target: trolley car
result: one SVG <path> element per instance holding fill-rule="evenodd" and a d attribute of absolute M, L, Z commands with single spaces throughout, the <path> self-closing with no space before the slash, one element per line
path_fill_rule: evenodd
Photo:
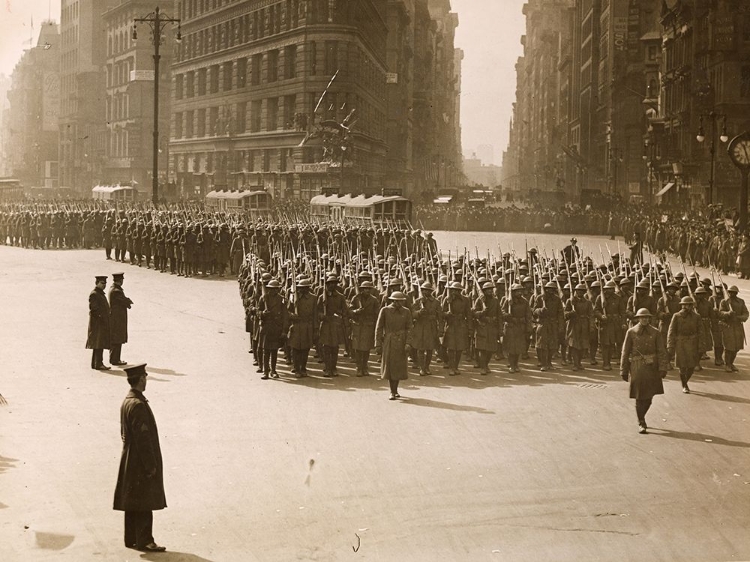
<path fill-rule="evenodd" d="M 18 179 L 12 178 L 0 178 L 0 201 L 11 201 L 23 199 L 24 195 L 23 187 Z"/>
<path fill-rule="evenodd" d="M 128 186 L 116 186 L 95 186 L 92 190 L 92 199 L 99 200 L 114 202 L 133 201 L 137 200 L 137 191 L 134 187 Z"/>
<path fill-rule="evenodd" d="M 271 195 L 265 191 L 229 190 L 214 190 L 205 195 L 205 205 L 208 210 L 233 212 L 234 211 L 249 212 L 253 218 L 267 216 L 271 209 L 273 199 Z"/>
<path fill-rule="evenodd" d="M 383 196 L 379 195 L 369 196 L 360 195 L 356 196 L 348 195 L 319 195 L 312 198 L 310 202 L 310 213 L 313 221 L 328 221 L 355 224 L 386 226 L 391 224 L 404 225 L 410 224 L 411 219 L 412 205 L 410 200 L 401 196 Z"/>

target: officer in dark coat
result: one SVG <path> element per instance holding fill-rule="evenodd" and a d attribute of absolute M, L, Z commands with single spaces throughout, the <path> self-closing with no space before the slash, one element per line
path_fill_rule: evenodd
<path fill-rule="evenodd" d="M 113 284 L 109 294 L 110 322 L 110 363 L 113 365 L 124 365 L 128 363 L 121 360 L 121 352 L 122 344 L 127 342 L 128 338 L 127 327 L 127 311 L 131 308 L 133 301 L 125 296 L 122 286 L 124 279 L 124 273 L 113 273 Z"/>
<path fill-rule="evenodd" d="M 653 396 L 664 394 L 662 378 L 666 377 L 668 366 L 668 358 L 664 340 L 659 330 L 649 325 L 652 315 L 648 308 L 640 308 L 635 316 L 639 323 L 627 331 L 621 355 L 621 376 L 623 380 L 630 382 L 630 398 L 636 400 L 636 411 L 639 427 L 639 433 L 647 433 L 647 426 L 645 416 L 651 405 Z"/>
<path fill-rule="evenodd" d="M 131 389 L 121 405 L 121 433 L 123 447 L 113 505 L 113 510 L 124 511 L 124 534 L 125 546 L 146 552 L 164 552 L 166 548 L 155 543 L 152 532 L 153 520 L 153 510 L 160 510 L 167 507 L 163 482 L 163 466 L 158 433 L 154 416 L 143 393 L 146 387 L 146 364 L 141 364 L 125 369 Z"/>
<path fill-rule="evenodd" d="M 89 314 L 88 335 L 86 345 L 86 349 L 92 349 L 91 368 L 99 370 L 107 370 L 111 368 L 103 363 L 103 349 L 110 349 L 110 311 L 108 302 L 104 290 L 106 286 L 107 276 L 95 276 L 96 284 L 89 296 Z"/>

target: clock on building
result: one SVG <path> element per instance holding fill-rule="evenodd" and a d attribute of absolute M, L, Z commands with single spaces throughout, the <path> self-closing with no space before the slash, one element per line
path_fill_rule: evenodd
<path fill-rule="evenodd" d="M 733 163 L 739 168 L 745 170 L 750 169 L 750 132 L 744 132 L 730 141 L 728 147 L 728 154 Z"/>

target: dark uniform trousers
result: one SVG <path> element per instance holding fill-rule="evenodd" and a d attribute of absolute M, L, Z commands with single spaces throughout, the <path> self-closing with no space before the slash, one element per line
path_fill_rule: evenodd
<path fill-rule="evenodd" d="M 124 511 L 124 534 L 125 546 L 129 548 L 141 548 L 151 543 L 155 542 L 152 534 L 153 526 L 153 511 Z"/>

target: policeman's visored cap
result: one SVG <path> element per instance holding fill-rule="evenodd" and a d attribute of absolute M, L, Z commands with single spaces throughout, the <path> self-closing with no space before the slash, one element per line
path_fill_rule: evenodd
<path fill-rule="evenodd" d="M 426 290 L 433 291 L 434 289 L 432 284 L 428 281 L 427 281 L 423 283 L 422 282 L 421 288 L 423 291 Z"/>
<path fill-rule="evenodd" d="M 688 296 L 684 296 L 680 301 L 680 305 L 695 305 L 695 301 L 692 297 Z"/>
<path fill-rule="evenodd" d="M 637 311 L 637 312 L 635 316 L 636 318 L 647 317 L 652 317 L 652 315 L 650 311 L 646 308 L 642 308 Z"/>
<path fill-rule="evenodd" d="M 551 281 L 548 281 L 544 286 L 545 289 L 556 289 L 557 287 L 555 283 Z"/>
<path fill-rule="evenodd" d="M 147 376 L 146 368 L 147 364 L 145 363 L 141 363 L 124 368 L 128 382 L 135 381 L 143 376 Z"/>
<path fill-rule="evenodd" d="M 276 279 L 272 279 L 266 283 L 265 286 L 266 288 L 277 289 L 281 287 L 280 283 Z"/>
<path fill-rule="evenodd" d="M 735 294 L 739 292 L 739 291 L 738 287 L 733 285 L 726 290 L 731 293 L 733 292 Z"/>
<path fill-rule="evenodd" d="M 489 281 L 487 281 L 481 285 L 482 290 L 490 290 L 494 289 L 495 286 L 493 282 Z"/>
<path fill-rule="evenodd" d="M 402 301 L 406 301 L 406 296 L 400 291 L 394 291 L 389 297 L 390 300 Z"/>
<path fill-rule="evenodd" d="M 120 280 L 124 278 L 124 273 L 122 272 L 112 273 L 113 280 Z"/>
<path fill-rule="evenodd" d="M 108 277 L 107 275 L 99 275 L 95 276 L 96 283 L 104 281 L 105 282 L 107 281 Z"/>
<path fill-rule="evenodd" d="M 374 288 L 374 286 L 372 282 L 368 280 L 364 280 L 366 281 L 361 281 L 359 285 L 361 287 L 359 288 L 364 288 L 369 289 Z"/>

